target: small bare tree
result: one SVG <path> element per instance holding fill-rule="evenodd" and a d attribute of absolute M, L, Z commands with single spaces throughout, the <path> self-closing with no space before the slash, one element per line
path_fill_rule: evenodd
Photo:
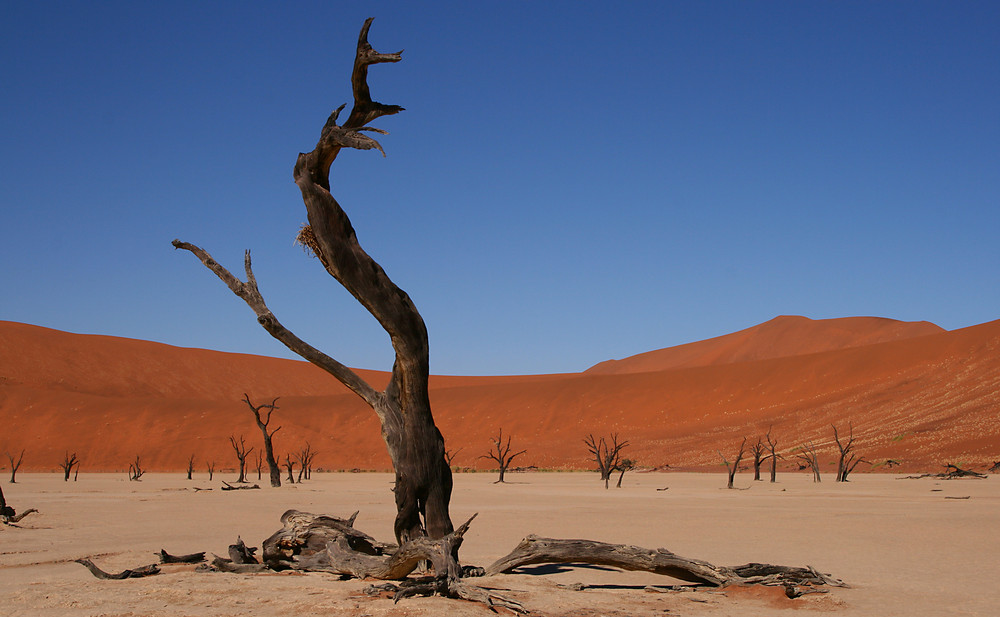
<path fill-rule="evenodd" d="M 768 457 L 770 461 L 770 483 L 776 483 L 776 466 L 778 458 L 783 458 L 776 451 L 777 442 L 771 437 L 772 427 L 770 427 L 765 437 L 769 452 Z"/>
<path fill-rule="evenodd" d="M 285 464 L 287 471 L 288 475 L 287 480 L 290 484 L 295 484 L 295 479 L 293 473 L 295 464 L 291 457 L 291 454 L 286 454 L 285 460 Z"/>
<path fill-rule="evenodd" d="M 195 457 L 193 453 L 189 459 L 187 466 L 187 480 L 193 480 L 194 463 Z"/>
<path fill-rule="evenodd" d="M 991 467 L 987 470 L 991 473 L 995 473 L 1000 472 L 1000 461 L 994 461 Z M 885 462 L 888 466 L 889 461 Z"/>
<path fill-rule="evenodd" d="M 300 450 L 296 457 L 299 463 L 299 467 L 298 482 L 301 483 L 303 479 L 307 480 L 311 479 L 312 462 L 317 453 L 316 451 L 313 451 L 310 444 L 307 441 L 305 447 Z"/>
<path fill-rule="evenodd" d="M 263 457 L 263 451 L 258 449 L 255 461 L 255 465 L 258 477 L 258 481 L 262 480 Z"/>
<path fill-rule="evenodd" d="M 230 436 L 230 442 L 238 459 L 239 467 L 239 475 L 237 483 L 246 483 L 246 460 L 249 454 L 253 451 L 253 447 L 247 448 L 243 435 L 241 435 L 238 443 L 234 436 Z"/>
<path fill-rule="evenodd" d="M 215 461 L 205 463 L 207 464 L 207 471 L 209 475 L 209 480 L 212 481 L 214 474 L 216 464 Z"/>
<path fill-rule="evenodd" d="M 617 464 L 616 468 L 620 473 L 616 486 L 616 488 L 621 488 L 623 477 L 626 472 L 636 468 L 636 463 L 633 459 L 627 458 L 622 458 Z"/>
<path fill-rule="evenodd" d="M 717 450 L 719 455 L 727 469 L 728 476 L 727 489 L 734 489 L 734 479 L 739 467 L 740 463 L 745 453 L 747 437 L 744 437 L 737 455 L 733 463 L 731 465 L 721 451 L 722 450 Z"/>
<path fill-rule="evenodd" d="M 275 457 L 273 449 L 273 436 L 281 427 L 269 430 L 272 412 L 277 409 L 276 402 L 278 398 L 274 398 L 271 403 L 267 404 L 254 405 L 245 392 L 243 399 L 253 413 L 257 425 L 262 433 L 264 445 L 264 453 L 269 470 L 271 487 L 281 487 L 281 474 L 280 467 Z M 262 410 L 266 411 L 262 418 Z"/>
<path fill-rule="evenodd" d="M 140 457 L 138 454 L 135 458 L 134 462 L 129 464 L 129 481 L 141 481 L 140 478 L 145 472 L 141 465 Z"/>
<path fill-rule="evenodd" d="M 80 462 L 75 452 L 71 456 L 67 451 L 60 465 L 64 473 L 64 481 L 68 481 L 70 476 L 73 471 L 74 467 L 78 467 Z"/>
<path fill-rule="evenodd" d="M 750 452 L 753 458 L 754 481 L 761 481 L 760 469 L 763 462 L 766 461 L 769 455 L 766 454 L 766 446 L 762 441 L 760 437 L 758 437 L 757 441 L 751 445 Z"/>
<path fill-rule="evenodd" d="M 836 482 L 847 482 L 849 474 L 853 471 L 858 464 L 868 461 L 862 457 L 858 456 L 855 450 L 853 431 L 853 425 L 849 421 L 849 432 L 847 438 L 842 442 L 836 426 L 832 425 L 834 431 L 835 441 L 838 447 L 839 455 Z"/>
<path fill-rule="evenodd" d="M 604 482 L 607 490 L 611 474 L 617 467 L 619 463 L 621 451 L 629 445 L 629 441 L 623 441 L 619 442 L 618 433 L 612 433 L 610 445 L 602 436 L 598 441 L 591 433 L 583 440 L 592 456 L 597 463 L 601 478 Z"/>
<path fill-rule="evenodd" d="M 23 448 L 16 460 L 16 462 L 13 453 L 12 455 L 9 451 L 5 453 L 10 462 L 11 470 L 10 483 L 12 484 L 16 483 L 16 474 L 23 460 L 25 450 Z"/>
<path fill-rule="evenodd" d="M 802 463 L 802 469 L 809 468 L 813 472 L 813 482 L 821 482 L 820 467 L 814 445 L 810 441 L 800 447 L 800 451 L 796 456 Z"/>
<path fill-rule="evenodd" d="M 497 438 L 491 438 L 492 444 L 492 450 L 485 455 L 478 457 L 491 459 L 498 463 L 499 469 L 499 479 L 494 483 L 504 483 L 504 477 L 507 470 L 514 458 L 526 452 L 526 450 L 511 453 L 511 438 L 509 435 L 505 444 L 503 440 L 502 427 L 500 428 Z"/>
<path fill-rule="evenodd" d="M 456 450 L 446 450 L 445 453 L 446 464 L 452 468 L 454 459 L 463 448 L 460 448 Z"/>

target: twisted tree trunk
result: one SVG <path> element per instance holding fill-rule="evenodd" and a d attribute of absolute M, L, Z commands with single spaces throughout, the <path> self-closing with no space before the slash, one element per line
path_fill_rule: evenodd
<path fill-rule="evenodd" d="M 370 312 L 389 335 L 396 355 L 391 378 L 384 391 L 377 391 L 351 369 L 304 342 L 280 324 L 263 300 L 252 272 L 249 251 L 245 256 L 246 282 L 241 282 L 200 247 L 175 239 L 174 247 L 191 251 L 253 309 L 261 326 L 294 352 L 332 374 L 373 408 L 380 420 L 383 436 L 396 473 L 395 496 L 397 515 L 394 527 L 397 540 L 401 542 L 426 534 L 440 539 L 454 531 L 449 512 L 452 483 L 451 471 L 445 459 L 444 441 L 433 420 L 428 393 L 429 353 L 426 325 L 408 295 L 394 284 L 379 265 L 361 247 L 348 217 L 330 191 L 329 169 L 343 147 L 382 150 L 378 142 L 360 133 L 365 130 L 383 132 L 366 125 L 375 119 L 402 111 L 403 107 L 373 102 L 367 82 L 368 67 L 375 64 L 401 61 L 401 52 L 385 54 L 374 51 L 367 38 L 372 19 L 367 20 L 361 30 L 351 79 L 355 105 L 342 125 L 336 123 L 343 105 L 330 115 L 312 152 L 300 154 L 294 168 L 294 178 L 301 191 L 310 224 L 301 230 L 298 240 L 314 252 L 328 272 Z"/>

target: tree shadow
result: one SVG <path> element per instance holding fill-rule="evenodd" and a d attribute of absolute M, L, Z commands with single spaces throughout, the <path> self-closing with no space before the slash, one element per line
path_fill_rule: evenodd
<path fill-rule="evenodd" d="M 563 563 L 558 564 L 543 564 L 531 566 L 520 566 L 511 571 L 514 573 L 519 574 L 540 575 L 548 575 L 569 572 L 579 569 L 585 569 L 610 572 L 621 571 L 617 568 L 584 563 Z"/>

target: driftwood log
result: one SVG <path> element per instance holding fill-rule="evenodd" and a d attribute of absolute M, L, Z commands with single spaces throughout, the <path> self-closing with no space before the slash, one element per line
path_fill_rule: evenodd
<path fill-rule="evenodd" d="M 205 561 L 206 552 L 201 552 L 183 555 L 173 555 L 162 549 L 156 554 L 159 558 L 161 564 L 197 563 Z"/>
<path fill-rule="evenodd" d="M 83 558 L 74 561 L 85 566 L 96 578 L 110 580 L 120 580 L 128 578 L 139 578 L 159 574 L 160 570 L 158 566 L 154 564 L 143 566 L 133 569 L 127 569 L 115 574 L 108 573 L 97 566 L 89 559 Z"/>
<path fill-rule="evenodd" d="M 932 477 L 934 478 L 949 479 L 969 478 L 984 479 L 988 477 L 986 474 L 964 469 L 952 464 L 946 464 L 945 471 L 937 474 L 929 474 L 931 473 L 916 475 L 906 476 L 900 479 L 919 479 Z"/>

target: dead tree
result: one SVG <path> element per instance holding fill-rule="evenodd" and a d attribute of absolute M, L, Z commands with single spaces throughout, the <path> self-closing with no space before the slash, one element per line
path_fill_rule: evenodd
<path fill-rule="evenodd" d="M 252 411 L 257 425 L 262 433 L 264 445 L 264 453 L 269 470 L 271 487 L 281 487 L 281 474 L 280 467 L 274 455 L 273 448 L 273 436 L 281 427 L 269 430 L 268 426 L 270 422 L 272 412 L 277 409 L 276 402 L 278 398 L 274 398 L 271 403 L 267 404 L 254 405 L 250 400 L 248 395 L 244 393 L 244 401 Z M 261 413 L 263 409 L 267 410 L 263 417 Z"/>
<path fill-rule="evenodd" d="M 763 462 L 767 460 L 766 447 L 759 436 L 757 441 L 751 445 L 750 452 L 753 458 L 754 481 L 760 481 L 760 469 Z"/>
<path fill-rule="evenodd" d="M 263 451 L 258 449 L 257 454 L 255 461 L 255 466 L 257 473 L 259 482 L 262 478 L 263 458 Z"/>
<path fill-rule="evenodd" d="M 460 453 L 463 448 L 459 448 L 456 450 L 446 450 L 445 455 L 446 463 L 449 467 L 453 466 L 453 462 L 455 457 Z"/>
<path fill-rule="evenodd" d="M 511 438 L 509 435 L 505 444 L 503 441 L 502 428 L 500 428 L 497 438 L 491 438 L 493 449 L 479 458 L 486 458 L 496 461 L 499 467 L 499 478 L 496 483 L 503 483 L 504 479 L 505 473 L 514 458 L 526 452 L 526 449 L 511 454 Z"/>
<path fill-rule="evenodd" d="M 781 456 L 776 453 L 776 448 L 777 442 L 771 438 L 771 426 L 769 429 L 765 437 L 768 447 L 769 453 L 768 457 L 770 461 L 770 483 L 776 483 L 776 467 L 777 459 Z"/>
<path fill-rule="evenodd" d="M 600 474 L 600 479 L 604 481 L 606 490 L 608 488 L 611 474 L 615 470 L 619 463 L 621 451 L 629 445 L 629 441 L 623 441 L 619 442 L 618 433 L 613 433 L 611 437 L 611 442 L 610 446 L 603 436 L 598 441 L 591 433 L 583 440 L 588 450 L 594 458 L 598 466 L 598 470 Z"/>
<path fill-rule="evenodd" d="M 140 457 L 141 456 L 137 455 L 134 462 L 129 464 L 129 481 L 141 481 L 140 478 L 145 472 L 141 465 Z"/>
<path fill-rule="evenodd" d="M 238 459 L 239 469 L 239 476 L 237 480 L 238 483 L 246 483 L 246 460 L 249 455 L 254 449 L 252 446 L 247 448 L 244 437 L 241 435 L 238 443 L 233 435 L 229 439 Z"/>
<path fill-rule="evenodd" d="M 839 452 L 836 482 L 848 482 L 848 476 L 858 464 L 868 461 L 862 457 L 858 456 L 854 449 L 853 425 L 849 421 L 849 433 L 846 439 L 842 442 L 836 426 L 832 425 L 834 431 L 835 439 Z"/>
<path fill-rule="evenodd" d="M 195 456 L 192 454 L 189 459 L 187 466 L 187 480 L 193 480 L 194 462 Z"/>
<path fill-rule="evenodd" d="M 216 464 L 215 461 L 211 461 L 206 463 L 207 467 L 207 471 L 209 475 L 209 480 L 212 481 Z"/>
<path fill-rule="evenodd" d="M 620 472 L 620 474 L 615 488 L 621 488 L 623 477 L 626 472 L 636 468 L 636 463 L 633 459 L 627 458 L 622 458 L 616 466 L 616 470 Z"/>
<path fill-rule="evenodd" d="M 64 473 L 64 481 L 68 481 L 74 467 L 78 467 L 80 462 L 75 452 L 71 456 L 67 451 L 60 465 Z"/>
<path fill-rule="evenodd" d="M 317 453 L 316 451 L 313 451 L 310 444 L 307 441 L 305 447 L 300 450 L 296 455 L 300 467 L 298 477 L 298 482 L 301 483 L 303 479 L 307 480 L 311 479 L 312 462 Z"/>
<path fill-rule="evenodd" d="M 814 445 L 811 442 L 801 445 L 797 458 L 802 462 L 802 469 L 808 468 L 812 471 L 814 483 L 821 482 L 820 467 Z"/>
<path fill-rule="evenodd" d="M 1000 461 L 994 461 L 991 467 L 987 470 L 991 473 L 995 473 L 1000 472 Z"/>
<path fill-rule="evenodd" d="M 381 422 L 383 436 L 396 473 L 395 496 L 397 515 L 393 530 L 400 541 L 427 534 L 432 538 L 443 538 L 454 530 L 449 511 L 452 482 L 451 471 L 445 459 L 444 441 L 433 419 L 428 391 L 429 350 L 426 326 L 410 297 L 395 285 L 376 261 L 363 250 L 348 217 L 330 191 L 330 168 L 343 147 L 382 150 L 380 144 L 360 131 L 384 132 L 367 125 L 378 118 L 402 111 L 403 107 L 374 102 L 368 86 L 368 68 L 375 64 L 401 61 L 401 52 L 385 54 L 375 51 L 368 41 L 371 18 L 361 28 L 351 81 L 355 103 L 343 125 L 336 124 L 343 105 L 330 115 L 312 152 L 300 154 L 294 168 L 294 179 L 300 189 L 310 223 L 301 229 L 297 239 L 317 256 L 327 272 L 341 284 L 372 314 L 389 336 L 396 357 L 386 389 L 378 391 L 351 369 L 311 346 L 284 327 L 266 305 L 252 271 L 249 251 L 245 256 L 246 282 L 240 281 L 198 246 L 175 239 L 173 247 L 190 251 L 253 310 L 260 325 L 289 349 L 333 375 L 372 408 Z"/>
<path fill-rule="evenodd" d="M 13 453 L 12 455 L 9 451 L 5 453 L 10 462 L 11 470 L 10 483 L 12 484 L 16 483 L 16 474 L 23 460 L 25 450 L 23 448 L 16 460 L 16 462 Z"/>
<path fill-rule="evenodd" d="M 728 476 L 727 489 L 734 489 L 734 479 L 739 467 L 739 465 L 745 453 L 747 437 L 744 437 L 736 457 L 731 465 L 721 451 L 722 450 L 717 450 L 719 455 L 727 469 Z"/>
<path fill-rule="evenodd" d="M 295 479 L 293 473 L 295 463 L 292 461 L 291 454 L 286 454 L 285 460 L 285 464 L 287 471 L 288 475 L 287 480 L 290 484 L 295 484 Z"/>

